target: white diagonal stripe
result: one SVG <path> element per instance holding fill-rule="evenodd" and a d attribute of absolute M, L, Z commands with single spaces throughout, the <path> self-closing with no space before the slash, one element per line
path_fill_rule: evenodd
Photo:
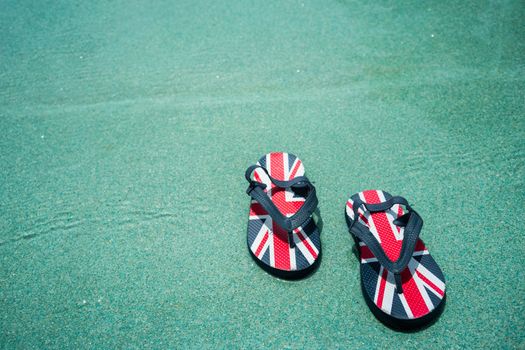
<path fill-rule="evenodd" d="M 398 295 L 404 308 L 405 312 L 410 319 L 413 319 L 414 317 L 414 316 L 409 306 L 403 293 L 399 294 Z"/>
<path fill-rule="evenodd" d="M 387 281 L 386 279 L 384 294 L 383 298 L 382 309 L 389 314 L 391 314 L 391 312 L 393 301 L 395 287 L 395 283 L 393 274 L 391 272 L 387 272 Z"/>
<path fill-rule="evenodd" d="M 418 275 L 417 276 L 416 270 L 418 262 L 414 259 L 412 258 L 409 263 L 408 267 L 411 273 L 415 283 L 428 309 L 429 310 L 433 310 L 434 306 L 430 298 L 426 289 Z"/>
<path fill-rule="evenodd" d="M 423 275 L 440 289 L 445 292 L 445 284 L 437 277 L 420 263 L 418 263 L 417 267 L 416 267 L 419 273 Z M 427 253 L 428 255 L 428 250 Z"/>
<path fill-rule="evenodd" d="M 292 235 L 296 246 L 301 252 L 308 262 L 311 264 L 315 261 L 315 259 L 310 252 L 301 239 L 300 239 L 295 230 Z M 315 246 L 311 242 L 308 237 L 300 227 L 299 229 L 295 229 L 299 230 L 305 241 L 307 241 L 315 252 L 318 254 L 318 252 Z"/>
<path fill-rule="evenodd" d="M 375 293 L 374 296 L 374 302 L 377 306 L 378 302 L 378 298 L 380 286 L 382 278 L 383 270 L 384 270 L 383 266 L 380 266 L 380 270 L 378 276 Z"/>
<path fill-rule="evenodd" d="M 268 232 L 269 236 L 268 235 L 269 249 L 269 254 L 270 266 L 275 267 L 274 245 L 274 242 L 273 231 L 269 230 Z"/>
<path fill-rule="evenodd" d="M 255 253 L 261 242 L 268 231 L 267 225 L 263 224 L 251 246 L 250 249 Z"/>

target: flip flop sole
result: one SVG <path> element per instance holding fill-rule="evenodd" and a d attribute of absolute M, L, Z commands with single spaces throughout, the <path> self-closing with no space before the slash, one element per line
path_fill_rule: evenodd
<path fill-rule="evenodd" d="M 321 252 L 320 232 L 314 219 L 310 218 L 302 226 L 295 229 L 290 233 L 277 225 L 257 201 L 252 199 L 250 209 L 247 236 L 247 243 L 251 255 L 259 265 L 268 272 L 282 278 L 294 279 L 302 277 L 311 272 L 318 266 Z M 297 176 L 304 176 L 304 167 L 300 159 L 294 155 L 288 153 L 274 152 L 261 157 L 257 164 L 266 168 L 272 177 L 282 181 L 291 180 Z M 305 197 L 289 189 L 278 188 L 273 185 L 267 175 L 262 170 L 256 169 L 254 173 L 254 179 L 267 185 L 267 194 L 283 214 L 290 216 L 296 213 L 304 203 Z"/>
<path fill-rule="evenodd" d="M 442 272 L 438 265 L 429 253 L 422 240 L 417 241 L 415 250 L 408 266 L 402 273 L 403 293 L 397 293 L 393 274 L 383 268 L 366 245 L 353 236 L 360 258 L 361 284 L 365 300 L 376 317 L 384 323 L 394 328 L 407 329 L 421 327 L 428 324 L 437 318 L 442 311 L 445 301 L 445 280 Z M 385 212 L 372 213 L 359 211 L 359 222 L 366 225 L 379 242 L 389 258 L 394 261 L 400 256 L 404 228 L 397 226 L 392 222 L 404 214 L 402 207 L 395 204 L 391 209 Z M 376 204 L 392 198 L 389 193 L 375 190 L 359 192 L 360 197 L 365 203 Z M 348 224 L 352 224 L 353 218 L 352 200 L 348 200 L 345 210 L 345 216 Z"/>

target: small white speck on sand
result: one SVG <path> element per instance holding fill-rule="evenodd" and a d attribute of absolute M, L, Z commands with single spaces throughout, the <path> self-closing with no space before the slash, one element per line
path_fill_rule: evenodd
<path fill-rule="evenodd" d="M 300 69 L 297 69 L 296 72 L 299 73 L 300 73 Z"/>
<path fill-rule="evenodd" d="M 221 77 L 218 75 L 216 75 L 216 78 L 219 79 Z"/>
<path fill-rule="evenodd" d="M 82 304 L 86 304 L 88 302 L 86 300 L 82 300 Z"/>
<path fill-rule="evenodd" d="M 43 135 L 41 135 L 41 138 L 44 139 L 46 137 Z"/>
<path fill-rule="evenodd" d="M 79 56 L 80 59 L 84 59 L 83 58 L 82 54 L 81 56 Z"/>
<path fill-rule="evenodd" d="M 433 34 L 431 34 L 431 36 L 433 39 L 435 35 Z"/>

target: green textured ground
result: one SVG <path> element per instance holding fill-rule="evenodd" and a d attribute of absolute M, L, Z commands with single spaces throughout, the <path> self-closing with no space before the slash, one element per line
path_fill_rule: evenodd
<path fill-rule="evenodd" d="M 0 1 L 0 347 L 11 348 L 465 348 L 525 348 L 524 224 L 525 176 L 525 4 L 521 1 L 402 1 L 231 1 L 227 3 L 191 1 L 114 1 Z M 414 334 L 395 333 L 376 321 L 360 294 L 358 265 L 342 212 L 348 195 L 367 188 L 379 188 L 409 198 L 426 221 L 422 236 L 447 277 L 448 299 L 445 312 L 434 326 Z M 324 226 L 322 238 L 324 258 L 318 271 L 308 279 L 290 283 L 272 277 L 257 267 L 248 254 L 245 241 L 248 204 L 243 174 L 246 167 L 273 149 L 295 153 L 304 161 L 309 176 L 317 185 Z"/>

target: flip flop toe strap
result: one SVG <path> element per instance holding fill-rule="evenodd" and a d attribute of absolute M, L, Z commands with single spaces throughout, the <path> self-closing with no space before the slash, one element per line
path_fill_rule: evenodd
<path fill-rule="evenodd" d="M 278 225 L 288 232 L 290 232 L 304 224 L 307 219 L 309 219 L 317 207 L 318 201 L 316 194 L 316 189 L 306 176 L 298 176 L 291 180 L 285 181 L 277 180 L 270 175 L 266 168 L 259 165 L 252 165 L 246 170 L 245 177 L 250 184 L 246 192 L 261 205 Z M 282 214 L 265 191 L 266 185 L 251 178 L 252 172 L 257 169 L 262 169 L 274 185 L 280 188 L 287 188 L 298 189 L 305 188 L 308 192 L 304 203 L 298 211 L 293 216 L 289 217 Z"/>
<path fill-rule="evenodd" d="M 364 203 L 357 194 L 351 198 L 353 201 L 354 220 L 350 223 L 350 232 L 365 243 L 383 267 L 394 274 L 397 293 L 403 293 L 402 284 L 401 273 L 408 265 L 412 257 L 423 225 L 423 221 L 419 214 L 411 208 L 406 199 L 398 196 L 392 197 L 384 202 L 376 204 L 372 204 Z M 394 224 L 398 226 L 404 227 L 404 234 L 400 256 L 396 261 L 391 261 L 387 256 L 380 244 L 368 227 L 358 222 L 359 215 L 359 209 L 361 208 L 372 213 L 389 210 L 395 204 L 403 205 L 407 208 L 408 212 L 395 220 Z"/>

